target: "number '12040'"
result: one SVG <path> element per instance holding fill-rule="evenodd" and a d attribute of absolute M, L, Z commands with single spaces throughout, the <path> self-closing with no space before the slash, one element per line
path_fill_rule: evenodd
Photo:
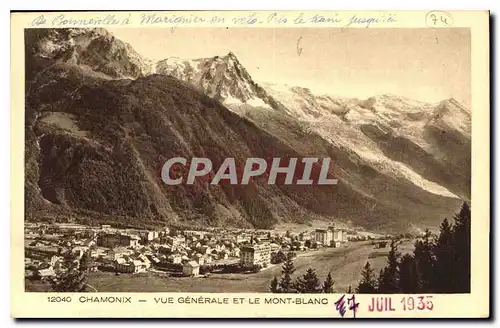
<path fill-rule="evenodd" d="M 401 299 L 401 303 L 404 311 L 421 310 L 433 310 L 434 305 L 433 304 L 432 300 L 432 296 L 407 296 L 409 297 L 404 297 Z"/>

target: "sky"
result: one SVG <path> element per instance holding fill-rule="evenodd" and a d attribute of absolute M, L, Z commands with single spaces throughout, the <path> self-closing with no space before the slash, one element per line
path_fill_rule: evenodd
<path fill-rule="evenodd" d="M 231 50 L 256 82 L 276 83 L 307 87 L 318 93 L 361 98 L 382 94 L 393 94 L 428 102 L 435 102 L 452 97 L 469 107 L 471 100 L 471 63 L 470 30 L 460 28 L 441 29 L 419 28 L 413 29 L 325 28 L 182 28 L 108 29 L 117 37 L 131 44 L 138 53 L 152 60 L 160 60 L 169 57 L 178 57 L 188 59 L 226 55 Z"/>

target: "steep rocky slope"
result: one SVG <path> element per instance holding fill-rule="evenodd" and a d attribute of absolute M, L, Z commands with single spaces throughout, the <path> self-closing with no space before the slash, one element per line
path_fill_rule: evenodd
<path fill-rule="evenodd" d="M 230 52 L 226 55 L 221 57 L 219 56 L 190 60 L 173 57 L 159 61 L 155 66 L 155 73 L 165 75 L 173 76 L 190 84 L 207 95 L 222 102 L 233 109 L 238 109 L 239 106 L 244 106 L 261 107 L 283 111 L 287 110 L 275 99 L 270 97 L 265 89 L 254 81 L 244 67 L 237 58 L 234 53 Z"/>
<path fill-rule="evenodd" d="M 30 50 L 27 64 L 26 142 L 26 216 L 32 218 L 57 213 L 60 217 L 83 216 L 132 225 L 141 225 L 146 222 L 181 222 L 199 225 L 223 225 L 269 227 L 278 220 L 305 221 L 321 209 L 319 203 L 312 201 L 307 204 L 301 194 L 310 194 L 309 198 L 324 198 L 337 193 L 334 186 L 319 187 L 313 186 L 297 193 L 294 188 L 281 185 L 268 185 L 265 175 L 246 186 L 212 185 L 201 179 L 194 185 L 167 186 L 161 181 L 160 170 L 166 159 L 174 157 L 209 157 L 216 167 L 227 157 L 235 158 L 240 167 L 248 157 L 299 157 L 299 153 L 245 119 L 231 112 L 215 100 L 172 77 L 161 75 L 151 75 L 134 79 L 115 79 L 98 75 L 75 63 L 43 57 L 40 53 Z M 129 67 L 125 57 L 121 67 Z"/>
<path fill-rule="evenodd" d="M 391 95 L 382 95 L 363 100 L 343 98 L 326 95 L 314 95 L 309 89 L 271 85 L 265 85 L 270 95 L 280 100 L 289 111 L 290 115 L 297 117 L 305 129 L 317 133 L 333 144 L 352 150 L 367 164 L 388 175 L 395 175 L 408 181 L 425 190 L 438 195 L 470 199 L 470 183 L 471 113 L 452 98 L 436 104 L 425 103 Z"/>
<path fill-rule="evenodd" d="M 26 216 L 35 219 L 48 215 L 82 218 L 135 226 L 168 222 L 182 222 L 194 225 L 223 225 L 269 227 L 279 221 L 307 221 L 312 218 L 337 219 L 376 230 L 402 231 L 414 226 L 435 224 L 461 204 L 458 196 L 468 199 L 470 181 L 467 177 L 467 163 L 470 159 L 470 114 L 454 101 L 444 102 L 438 106 L 414 104 L 395 97 L 375 98 L 364 101 L 315 95 L 308 89 L 296 87 L 279 91 L 255 83 L 234 55 L 189 61 L 167 59 L 154 65 L 137 54 L 131 47 L 103 30 L 26 30 L 26 49 Z M 167 186 L 161 181 L 160 169 L 167 158 L 178 157 L 209 157 L 217 166 L 227 157 L 234 157 L 240 166 L 247 157 L 331 157 L 335 165 L 330 173 L 340 179 L 337 186 L 319 186 L 267 185 L 266 175 L 246 186 L 208 184 L 206 180 L 200 180 L 194 185 Z"/>
<path fill-rule="evenodd" d="M 150 74 L 153 70 L 153 62 L 144 58 L 140 55 L 128 44 L 116 38 L 110 33 L 104 29 L 95 29 L 69 28 L 67 29 L 33 29 L 27 32 L 25 37 L 27 50 L 28 54 L 36 56 L 35 60 L 51 60 L 75 65 L 87 70 L 89 74 L 93 73 L 103 78 L 109 77 L 114 78 L 136 78 Z"/>
<path fill-rule="evenodd" d="M 264 118 L 261 122 L 255 113 L 265 110 L 292 117 L 300 122 L 299 126 L 302 130 L 316 133 L 335 146 L 348 149 L 357 155 L 367 165 L 386 175 L 394 175 L 411 183 L 417 187 L 431 193 L 447 197 L 470 199 L 470 139 L 471 113 L 452 98 L 436 104 L 425 103 L 393 95 L 380 95 L 363 100 L 327 95 L 319 95 L 307 88 L 296 86 L 288 86 L 256 83 L 244 68 L 232 52 L 225 56 L 190 60 L 171 58 L 161 61 L 156 66 L 156 73 L 174 76 L 192 85 L 209 96 L 219 100 L 227 107 L 240 115 L 253 118 L 254 122 L 262 128 L 269 124 Z M 269 133 L 279 136 L 276 131 L 268 130 Z"/>

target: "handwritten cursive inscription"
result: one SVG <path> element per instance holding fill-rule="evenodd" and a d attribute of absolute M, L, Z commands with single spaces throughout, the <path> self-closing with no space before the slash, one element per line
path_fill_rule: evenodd
<path fill-rule="evenodd" d="M 86 19 L 74 19 L 63 14 L 58 15 L 49 22 L 42 14 L 34 19 L 31 24 L 33 26 L 44 26 L 50 23 L 51 26 L 59 27 L 74 26 L 99 26 L 122 25 L 126 25 L 131 24 L 130 18 L 130 14 L 120 17 L 116 15 L 110 15 L 98 16 Z"/>
<path fill-rule="evenodd" d="M 445 11 L 431 11 L 426 14 L 426 23 L 428 26 L 435 27 L 444 27 L 453 26 L 454 22 L 453 16 L 449 13 Z"/>
<path fill-rule="evenodd" d="M 335 26 L 344 28 L 351 27 L 369 27 L 376 24 L 390 24 L 396 22 L 395 15 L 390 13 L 376 14 L 372 16 L 344 14 L 337 12 L 322 13 L 320 14 L 304 12 L 295 13 L 273 12 L 265 14 L 257 12 L 247 12 L 243 14 L 236 14 L 232 16 L 210 15 L 205 14 L 172 12 L 156 13 L 151 12 L 139 14 L 109 14 L 83 18 L 68 14 L 61 14 L 53 16 L 47 14 L 38 16 L 32 20 L 31 25 L 35 27 L 42 26 L 64 27 L 77 26 L 102 26 L 125 25 L 136 23 L 140 25 L 151 25 L 158 26 L 165 25 L 179 27 L 192 24 L 207 25 L 219 25 L 224 27 L 231 23 L 237 26 L 255 26 L 267 24 L 284 26 L 288 25 L 316 25 Z M 453 18 L 446 12 L 433 11 L 428 13 L 426 19 L 429 25 L 436 26 L 447 26 L 453 24 Z"/>
<path fill-rule="evenodd" d="M 62 27 L 65 26 L 75 26 L 107 25 L 126 25 L 130 24 L 130 14 L 125 18 L 120 18 L 115 15 L 111 15 L 99 16 L 87 19 L 73 19 L 62 14 L 55 17 L 52 21 L 52 26 Z"/>
<path fill-rule="evenodd" d="M 353 293 L 352 296 L 348 298 L 346 298 L 344 294 L 342 297 L 334 303 L 336 309 L 342 317 L 344 317 L 347 311 L 347 309 L 353 312 L 353 318 L 356 318 L 356 311 L 357 311 L 359 307 L 359 303 L 356 302 L 355 296 Z"/>
<path fill-rule="evenodd" d="M 47 24 L 47 20 L 45 19 L 44 15 L 40 15 L 32 21 L 31 25 L 34 26 L 39 26 Z"/>
<path fill-rule="evenodd" d="M 251 14 L 239 17 L 236 17 L 232 18 L 233 23 L 237 25 L 253 25 L 257 23 L 261 24 L 264 22 L 260 20 L 259 20 L 256 13 L 251 13 Z"/>
<path fill-rule="evenodd" d="M 384 15 L 377 17 L 365 17 L 354 15 L 349 18 L 348 23 L 343 27 L 348 27 L 361 26 L 367 28 L 374 24 L 384 24 L 397 22 L 393 15 Z"/>
<path fill-rule="evenodd" d="M 267 19 L 267 22 L 273 24 L 271 23 L 280 24 L 285 24 L 289 21 L 288 20 L 285 16 L 279 15 L 277 14 L 279 13 L 273 13 L 269 15 Z"/>
<path fill-rule="evenodd" d="M 303 13 L 300 13 L 293 21 L 294 24 L 305 24 L 326 23 L 330 23 L 337 24 L 342 22 L 342 20 L 337 13 L 327 16 L 316 14 L 312 16 L 308 17 Z"/>
<path fill-rule="evenodd" d="M 187 16 L 175 15 L 174 14 L 170 15 L 158 15 L 154 13 L 152 14 L 142 14 L 140 20 L 140 25 L 145 25 L 170 24 L 177 24 L 206 23 L 206 18 L 198 16 L 192 14 Z"/>

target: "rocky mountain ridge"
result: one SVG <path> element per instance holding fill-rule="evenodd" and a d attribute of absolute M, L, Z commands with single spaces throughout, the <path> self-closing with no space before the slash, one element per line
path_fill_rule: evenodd
<path fill-rule="evenodd" d="M 460 206 L 461 199 L 470 199 L 470 112 L 452 99 L 438 104 L 427 104 L 389 95 L 360 100 L 317 94 L 306 88 L 275 86 L 255 83 L 234 54 L 190 61 L 168 58 L 155 64 L 137 54 L 130 45 L 115 38 L 106 31 L 90 29 L 40 30 L 26 31 L 26 207 L 27 217 L 38 217 L 55 213 L 61 216 L 90 217 L 130 225 L 157 222 L 267 227 L 282 221 L 306 222 L 313 218 L 336 219 L 377 230 L 403 231 L 415 226 L 434 224 Z M 216 164 L 228 156 L 242 161 L 248 157 L 331 157 L 335 164 L 335 174 L 340 178 L 338 186 L 316 187 L 268 185 L 262 180 L 246 187 L 226 185 L 165 186 L 161 181 L 159 171 L 165 159 L 178 156 L 211 158 Z"/>

